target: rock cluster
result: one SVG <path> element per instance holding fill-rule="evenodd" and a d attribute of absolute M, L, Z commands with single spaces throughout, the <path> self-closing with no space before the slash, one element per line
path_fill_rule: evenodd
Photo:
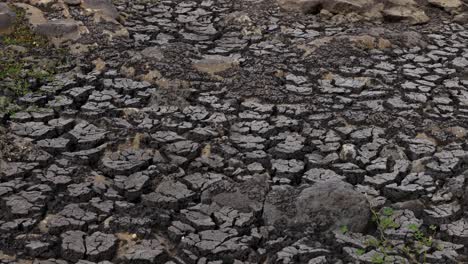
<path fill-rule="evenodd" d="M 96 42 L 111 41 L 117 38 L 128 38 L 128 31 L 123 27 L 119 21 L 119 14 L 113 3 L 109 0 L 87 0 L 71 1 L 55 0 L 53 1 L 31 1 L 24 3 L 13 3 L 9 4 L 3 3 L 0 7 L 0 34 L 10 33 L 16 16 L 12 8 L 18 8 L 23 10 L 32 30 L 36 33 L 46 37 L 57 47 L 65 46 L 70 47 L 75 51 L 86 50 L 90 47 L 94 47 L 93 43 L 88 43 L 90 38 L 94 38 Z M 43 11 L 48 9 L 48 13 Z"/>
<path fill-rule="evenodd" d="M 343 14 L 347 15 L 353 13 L 368 19 L 384 18 L 390 20 L 407 21 L 412 24 L 419 24 L 428 22 L 430 18 L 425 11 L 425 6 L 413 0 L 278 0 L 279 5 L 284 9 L 291 11 L 299 11 L 305 13 L 339 14 Z M 425 5 L 431 5 L 445 10 L 451 12 L 459 12 L 466 7 L 461 0 L 429 0 Z"/>

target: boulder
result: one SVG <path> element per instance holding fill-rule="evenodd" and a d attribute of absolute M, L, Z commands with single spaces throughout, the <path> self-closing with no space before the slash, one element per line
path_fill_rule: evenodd
<path fill-rule="evenodd" d="M 455 9 L 460 8 L 463 4 L 464 3 L 460 0 L 428 0 L 429 3 L 435 6 L 446 9 Z"/>
<path fill-rule="evenodd" d="M 454 17 L 453 21 L 460 24 L 464 24 L 468 23 L 468 12 L 464 12 L 460 14 L 459 14 Z"/>
<path fill-rule="evenodd" d="M 0 3 L 0 34 L 6 34 L 11 33 L 16 18 L 16 14 L 9 7 L 6 3 Z"/>
<path fill-rule="evenodd" d="M 47 22 L 47 20 L 45 17 L 43 12 L 39 9 L 33 6 L 23 3 L 14 3 L 15 6 L 24 10 L 26 14 L 26 19 L 27 17 L 28 21 L 32 28 L 35 28 L 39 25 Z"/>
<path fill-rule="evenodd" d="M 424 11 L 414 6 L 392 6 L 394 7 L 387 8 L 382 11 L 383 15 L 388 19 L 395 21 L 407 21 L 411 24 L 420 24 L 425 23 L 429 21 L 429 18 Z"/>
<path fill-rule="evenodd" d="M 81 3 L 81 7 L 86 10 L 95 13 L 99 13 L 105 16 L 113 19 L 117 19 L 119 17 L 119 13 L 114 5 L 111 0 L 82 0 Z"/>
<path fill-rule="evenodd" d="M 57 19 L 59 20 L 47 21 L 46 23 L 40 24 L 36 26 L 35 31 L 38 34 L 48 37 L 51 42 L 56 46 L 60 46 L 62 43 L 66 43 L 68 41 L 75 41 L 80 39 L 81 35 L 89 32 L 82 22 L 71 19 Z"/>
<path fill-rule="evenodd" d="M 79 27 L 79 23 L 76 21 L 72 19 L 58 19 L 60 20 L 49 21 L 45 23 L 38 25 L 35 30 L 37 34 L 43 35 L 49 37 L 59 37 L 77 32 L 78 32 Z"/>
<path fill-rule="evenodd" d="M 323 231 L 334 230 L 345 225 L 350 231 L 357 232 L 362 232 L 366 227 L 370 219 L 371 214 L 368 202 L 365 196 L 361 193 L 355 190 L 354 186 L 348 183 L 341 181 L 332 180 L 317 183 L 298 191 L 297 189 L 291 186 L 284 185 L 280 186 L 274 186 L 267 196 L 264 204 L 263 219 L 266 225 L 270 225 L 282 228 L 280 229 L 296 232 L 303 232 L 309 228 Z"/>

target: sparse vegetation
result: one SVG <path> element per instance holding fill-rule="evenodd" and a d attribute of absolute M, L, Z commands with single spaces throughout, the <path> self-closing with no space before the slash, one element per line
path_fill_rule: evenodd
<path fill-rule="evenodd" d="M 388 238 L 386 231 L 394 229 L 400 228 L 400 225 L 394 221 L 394 210 L 391 208 L 385 207 L 378 212 L 372 209 L 371 210 L 373 216 L 371 220 L 376 224 L 378 233 L 377 239 L 369 239 L 366 245 L 379 251 L 373 255 L 371 261 L 375 264 L 393 263 L 393 259 L 389 256 L 393 253 L 398 252 L 405 256 L 413 263 L 425 263 L 427 254 L 431 251 L 436 250 L 440 250 L 440 246 L 434 242 L 433 238 L 438 227 L 434 225 L 429 226 L 427 232 L 416 224 L 409 224 L 408 229 L 413 232 L 413 236 L 408 236 L 403 246 L 395 244 L 398 243 Z M 358 255 L 362 255 L 365 253 L 364 249 L 357 252 Z"/>
<path fill-rule="evenodd" d="M 346 226 L 341 226 L 340 229 L 340 231 L 344 234 L 348 233 L 349 231 L 348 227 Z"/>
<path fill-rule="evenodd" d="M 64 51 L 60 49 L 55 49 L 50 45 L 45 37 L 37 35 L 29 28 L 25 15 L 25 11 L 19 8 L 11 7 L 17 13 L 17 18 L 12 33 L 0 37 L 0 44 L 5 47 L 0 50 L 0 59 L 3 63 L 0 63 L 0 99 L 0 112 L 9 114 L 18 111 L 19 107 L 14 104 L 16 98 L 24 95 L 35 90 L 38 86 L 51 80 L 52 76 L 57 72 L 57 67 L 62 63 L 60 57 L 63 57 Z M 46 60 L 37 60 L 38 55 L 42 55 L 51 51 L 55 54 Z"/>
<path fill-rule="evenodd" d="M 29 49 L 48 46 L 48 42 L 46 38 L 42 36 L 38 35 L 31 31 L 27 23 L 24 10 L 20 8 L 14 7 L 12 5 L 12 9 L 16 12 L 16 21 L 12 33 L 9 34 L 3 37 L 1 41 L 3 45 L 18 45 L 23 47 Z"/>

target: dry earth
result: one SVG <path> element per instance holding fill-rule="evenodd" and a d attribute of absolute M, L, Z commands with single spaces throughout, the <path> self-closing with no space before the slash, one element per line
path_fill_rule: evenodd
<path fill-rule="evenodd" d="M 467 146 L 468 112 L 468 3 L 456 0 L 327 0 L 133 0 L 32 0 L 0 2 L 0 263 L 66 264 L 149 263 L 183 264 L 260 263 L 468 263 L 468 227 Z"/>

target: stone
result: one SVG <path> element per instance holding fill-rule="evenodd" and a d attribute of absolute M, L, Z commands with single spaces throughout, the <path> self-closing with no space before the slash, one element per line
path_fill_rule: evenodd
<path fill-rule="evenodd" d="M 83 24 L 71 19 L 57 19 L 59 20 L 48 21 L 45 23 L 40 24 L 35 28 L 35 32 L 42 35 L 53 38 L 70 39 L 75 40 L 80 37 L 80 32 L 79 27 Z"/>
<path fill-rule="evenodd" d="M 447 238 L 449 238 L 451 242 L 456 243 L 458 243 L 466 245 L 468 242 L 468 221 L 464 218 L 460 219 L 460 220 L 446 224 L 441 225 L 440 230 L 445 234 Z"/>
<path fill-rule="evenodd" d="M 210 74 L 217 74 L 232 68 L 238 65 L 239 63 L 239 58 L 235 57 L 236 56 L 227 57 L 216 55 L 206 55 L 203 59 L 196 61 L 193 63 L 193 67 L 198 71 Z"/>
<path fill-rule="evenodd" d="M 103 144 L 99 146 L 98 147 L 86 150 L 71 152 L 64 152 L 62 153 L 64 157 L 65 158 L 75 163 L 80 164 L 88 165 L 91 164 L 95 164 L 99 159 L 105 150 L 107 146 L 107 144 Z"/>
<path fill-rule="evenodd" d="M 355 146 L 352 144 L 345 144 L 343 145 L 339 155 L 341 160 L 346 161 L 352 161 L 356 158 L 357 154 Z"/>
<path fill-rule="evenodd" d="M 99 128 L 87 122 L 81 122 L 74 127 L 73 130 L 69 131 L 64 137 L 69 138 L 76 146 L 77 150 L 85 150 L 90 149 L 99 145 L 103 143 L 106 138 L 107 131 Z"/>
<path fill-rule="evenodd" d="M 81 0 L 65 0 L 64 2 L 68 5 L 75 6 L 81 4 Z"/>
<path fill-rule="evenodd" d="M 68 262 L 64 260 L 62 260 L 58 259 L 51 258 L 44 260 L 36 259 L 31 263 L 35 264 L 68 264 Z"/>
<path fill-rule="evenodd" d="M 83 210 L 78 204 L 68 204 L 64 209 L 57 214 L 48 216 L 42 221 L 45 229 L 48 233 L 53 234 L 58 234 L 62 233 L 66 231 L 72 231 L 76 229 L 83 229 L 86 225 L 94 223 L 97 219 L 97 215 L 95 213 Z"/>
<path fill-rule="evenodd" d="M 446 9 L 455 9 L 461 7 L 463 4 L 464 3 L 460 0 L 428 0 L 429 3 L 435 6 Z"/>
<path fill-rule="evenodd" d="M 432 177 L 426 174 L 422 173 L 410 173 L 402 180 L 400 186 L 396 183 L 392 183 L 385 186 L 383 191 L 384 191 L 385 196 L 393 201 L 402 201 L 416 199 L 420 198 L 423 194 L 427 192 L 428 188 L 433 186 L 434 182 Z"/>
<path fill-rule="evenodd" d="M 398 210 L 394 211 L 390 218 L 397 226 L 396 228 L 390 228 L 384 231 L 385 235 L 386 235 L 392 239 L 401 239 L 403 240 L 412 235 L 422 226 L 423 221 L 415 217 L 414 213 L 409 210 Z"/>
<path fill-rule="evenodd" d="M 98 13 L 106 16 L 113 19 L 118 19 L 119 15 L 118 11 L 114 5 L 111 0 L 81 0 L 81 7 L 86 10 L 94 13 Z"/>
<path fill-rule="evenodd" d="M 344 180 L 346 177 L 339 175 L 332 170 L 317 168 L 313 168 L 304 173 L 303 178 L 302 178 L 304 182 L 312 184 L 319 182 L 326 181 L 335 181 Z"/>
<path fill-rule="evenodd" d="M 452 62 L 452 63 L 455 67 L 462 68 L 462 69 L 468 66 L 468 60 L 466 58 L 462 57 L 459 57 L 455 58 Z"/>
<path fill-rule="evenodd" d="M 468 23 L 468 12 L 464 12 L 460 14 L 459 14 L 455 16 L 454 15 L 453 21 L 457 23 L 462 24 L 462 25 Z"/>
<path fill-rule="evenodd" d="M 291 180 L 298 176 L 303 172 L 304 168 L 304 162 L 303 162 L 299 160 L 290 160 L 276 159 L 278 160 L 273 160 L 271 161 L 272 165 L 272 170 L 274 171 L 274 175 L 277 177 L 291 179 Z"/>
<path fill-rule="evenodd" d="M 72 98 L 76 102 L 80 102 L 78 103 L 85 102 L 87 98 L 88 100 L 88 96 L 92 93 L 95 88 L 96 87 L 88 85 L 86 86 L 81 87 L 77 87 L 71 88 L 72 89 L 66 91 L 65 94 L 66 94 Z"/>
<path fill-rule="evenodd" d="M 277 144 L 275 148 L 271 151 L 273 154 L 275 158 L 281 158 L 285 159 L 292 158 L 302 158 L 303 154 L 303 153 L 305 138 L 301 136 L 296 134 L 291 134 L 293 135 L 288 136 L 281 142 Z M 287 126 L 290 127 L 292 126 Z"/>
<path fill-rule="evenodd" d="M 192 233 L 196 230 L 209 230 L 215 228 L 216 224 L 210 215 L 211 211 L 206 212 L 206 205 L 198 205 L 190 208 L 181 210 L 182 218 L 183 223 L 175 222 L 171 228 L 171 235 L 177 240 L 190 233 Z"/>
<path fill-rule="evenodd" d="M 280 263 L 293 263 L 293 260 L 296 259 L 302 263 L 306 263 L 306 261 L 312 258 L 323 255 L 328 255 L 332 252 L 322 248 L 315 248 L 314 246 L 310 246 L 300 240 L 291 245 L 284 248 L 276 254 L 276 261 Z"/>
<path fill-rule="evenodd" d="M 252 135 L 251 134 L 245 135 L 235 133 L 231 135 L 230 139 L 234 144 L 243 149 L 247 151 L 251 150 L 255 150 L 259 149 L 260 150 L 264 148 L 265 139 L 261 137 Z"/>
<path fill-rule="evenodd" d="M 0 165 L 1 165 L 3 171 L 1 172 L 0 173 L 0 178 L 5 179 L 22 177 L 26 177 L 30 175 L 33 170 L 40 164 L 36 163 L 29 163 L 15 162 L 11 162 L 5 163 L 0 161 Z"/>
<path fill-rule="evenodd" d="M 436 263 L 442 261 L 446 263 L 454 263 L 454 264 L 458 262 L 457 259 L 459 259 L 461 254 L 460 255 L 462 248 L 463 250 L 463 245 L 451 243 L 449 242 L 438 240 L 433 241 L 438 245 L 438 249 L 431 254 L 427 254 L 426 258 L 428 262 L 433 261 L 431 262 Z"/>
<path fill-rule="evenodd" d="M 2 200 L 5 205 L 6 213 L 16 216 L 24 216 L 40 212 L 44 208 L 45 204 L 46 196 L 40 191 L 22 191 L 16 194 L 6 197 L 5 196 Z"/>
<path fill-rule="evenodd" d="M 416 160 L 426 156 L 430 156 L 435 153 L 436 149 L 436 147 L 434 143 L 426 139 L 413 139 L 415 140 L 408 141 L 409 145 L 408 152 L 409 150 L 409 156 L 412 160 Z"/>
<path fill-rule="evenodd" d="M 195 231 L 195 230 L 192 226 L 179 221 L 173 221 L 168 229 L 168 233 L 169 237 L 171 240 L 179 242 L 182 237 L 190 233 L 196 232 Z M 194 225 L 197 228 L 201 226 L 202 228 L 207 226 L 211 227 L 215 223 L 210 219 L 206 218 L 206 216 L 201 216 L 207 220 L 204 224 L 200 225 L 198 224 L 201 223 L 197 221 L 197 215 L 195 215 L 194 216 L 192 211 L 187 210 L 183 210 L 182 212 L 184 216 L 184 221 L 188 221 L 189 223 Z M 203 220 L 199 218 L 198 218 L 198 220 Z"/>
<path fill-rule="evenodd" d="M 83 202 L 88 201 L 89 201 L 92 196 L 93 196 L 93 192 L 91 188 L 91 184 L 87 183 L 80 183 L 78 184 L 70 184 L 67 188 L 67 192 L 69 197 L 74 200 Z"/>
<path fill-rule="evenodd" d="M 210 204 L 213 202 L 221 206 L 227 206 L 242 212 L 253 212 L 257 213 L 261 212 L 263 206 L 263 202 L 267 194 L 270 187 L 268 180 L 269 180 L 269 174 L 256 174 L 254 177 L 247 179 L 243 182 L 237 183 L 227 180 L 220 180 L 213 183 L 202 193 L 201 198 L 202 203 L 206 204 Z"/>
<path fill-rule="evenodd" d="M 157 240 L 141 240 L 134 244 L 132 243 L 124 247 L 123 252 L 119 257 L 122 261 L 127 262 L 147 264 L 154 263 L 162 263 L 167 257 L 164 246 Z"/>
<path fill-rule="evenodd" d="M 26 14 L 26 18 L 27 18 L 29 23 L 32 27 L 33 29 L 42 24 L 47 23 L 47 19 L 45 17 L 43 12 L 38 8 L 34 7 L 34 6 L 23 3 L 15 3 L 14 5 L 24 10 Z"/>
<path fill-rule="evenodd" d="M 16 18 L 16 13 L 5 3 L 0 3 L 0 35 L 4 34 L 8 34 L 12 32 L 13 28 Z"/>
<path fill-rule="evenodd" d="M 87 236 L 85 240 L 86 248 L 86 255 L 89 260 L 94 261 L 110 260 L 113 259 L 115 252 L 117 248 L 117 237 L 111 234 L 107 234 L 100 232 L 96 232 L 88 236 Z"/>
<path fill-rule="evenodd" d="M 187 186 L 180 182 L 171 180 L 163 180 L 158 186 L 154 192 L 148 194 L 142 195 L 142 201 L 150 206 L 154 206 L 166 208 L 171 208 L 175 209 L 181 207 L 195 197 L 195 193 L 188 189 Z"/>
<path fill-rule="evenodd" d="M 25 247 L 27 254 L 34 257 L 47 257 L 51 254 L 50 253 L 48 254 L 49 249 L 50 251 L 51 245 L 51 244 L 47 242 L 35 241 L 30 241 Z"/>
<path fill-rule="evenodd" d="M 460 204 L 456 201 L 446 204 L 435 205 L 431 206 L 427 209 L 424 210 L 424 216 L 425 223 L 430 224 L 437 224 L 435 225 L 447 224 L 455 220 L 460 216 L 462 212 Z"/>
<path fill-rule="evenodd" d="M 37 145 L 49 153 L 54 155 L 69 150 L 70 144 L 71 143 L 69 139 L 61 138 L 57 138 L 53 139 L 49 139 L 41 140 L 37 142 Z"/>
<path fill-rule="evenodd" d="M 167 152 L 180 156 L 182 156 L 188 159 L 192 159 L 198 156 L 199 154 L 200 148 L 200 144 L 197 143 L 189 140 L 183 140 L 185 141 L 180 141 L 169 144 L 165 146 L 164 150 Z"/>
<path fill-rule="evenodd" d="M 54 137 L 56 134 L 56 132 L 53 127 L 46 125 L 42 122 L 28 122 L 24 123 L 12 123 L 11 125 L 11 129 L 16 135 L 28 137 L 38 140 L 50 138 Z"/>
<path fill-rule="evenodd" d="M 346 225 L 352 232 L 362 232 L 366 227 L 370 219 L 370 211 L 367 199 L 364 195 L 356 191 L 352 185 L 341 181 L 326 181 L 316 183 L 311 186 L 306 188 L 299 192 L 288 186 L 274 186 L 272 190 L 266 198 L 263 214 L 263 219 L 267 225 L 280 225 L 284 231 L 303 231 L 309 228 L 319 228 L 323 230 L 333 230 Z"/>
<path fill-rule="evenodd" d="M 110 175 L 129 175 L 143 169 L 149 165 L 151 158 L 152 160 L 151 152 L 143 150 L 137 149 L 139 150 L 126 150 L 119 152 L 112 153 L 102 158 L 101 163 L 102 170 L 106 173 Z"/>
<path fill-rule="evenodd" d="M 67 231 L 61 235 L 62 244 L 61 247 L 61 255 L 64 259 L 75 262 L 81 259 L 83 259 L 86 253 L 86 249 L 84 239 L 86 233 L 79 231 Z"/>
<path fill-rule="evenodd" d="M 239 256 L 242 254 L 248 254 L 249 250 L 248 245 L 241 237 L 237 237 L 238 233 L 235 229 L 223 229 L 221 230 L 208 230 L 202 231 L 197 234 L 192 233 L 185 237 L 181 240 L 181 244 L 185 247 L 191 248 L 197 250 L 202 254 L 218 254 L 231 257 Z"/>
<path fill-rule="evenodd" d="M 123 188 L 126 192 L 125 196 L 131 201 L 138 199 L 141 195 L 145 187 L 146 188 L 149 184 L 150 176 L 154 176 L 151 173 L 139 172 L 132 174 L 123 182 Z"/>
<path fill-rule="evenodd" d="M 418 24 L 427 23 L 430 19 L 423 10 L 417 8 L 413 6 L 394 6 L 383 10 L 382 14 L 387 18 L 389 19 L 400 20 L 404 20 L 408 21 L 412 24 Z"/>

